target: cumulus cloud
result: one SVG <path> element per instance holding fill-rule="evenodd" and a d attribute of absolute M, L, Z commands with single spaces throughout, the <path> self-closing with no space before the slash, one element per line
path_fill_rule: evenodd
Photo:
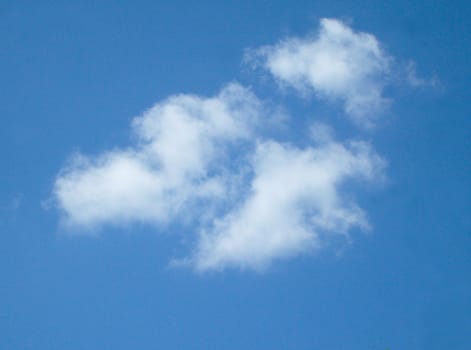
<path fill-rule="evenodd" d="M 313 251 L 323 246 L 329 236 L 347 233 L 354 225 L 365 230 L 368 226 L 366 215 L 355 202 L 348 198 L 343 187 L 348 180 L 375 180 L 380 177 L 385 163 L 371 148 L 369 144 L 362 142 L 351 142 L 345 145 L 324 138 L 321 144 L 303 149 L 273 141 L 262 142 L 258 145 L 252 161 L 254 176 L 251 183 L 251 190 L 240 206 L 236 208 L 221 219 L 216 219 L 212 228 L 201 233 L 200 240 L 193 262 L 197 270 L 203 271 L 213 269 L 219 270 L 229 267 L 249 268 L 259 270 L 265 268 L 274 260 Z"/>
<path fill-rule="evenodd" d="M 373 126 L 377 117 L 389 104 L 389 100 L 383 96 L 383 89 L 388 79 L 391 57 L 384 51 L 376 38 L 372 34 L 354 31 L 344 23 L 338 20 L 325 18 L 320 21 L 320 28 L 318 34 L 309 36 L 303 38 L 293 37 L 286 38 L 277 44 L 249 51 L 246 56 L 246 60 L 262 66 L 266 69 L 282 84 L 290 86 L 303 93 L 312 91 L 319 97 L 331 100 L 339 100 L 343 102 L 345 112 L 350 116 L 360 125 L 366 127 Z"/>
<path fill-rule="evenodd" d="M 178 260 L 180 264 L 189 264 L 197 271 L 221 270 L 227 267 L 261 270 L 275 260 L 317 250 L 329 242 L 329 236 L 348 235 L 350 228 L 368 229 L 368 222 L 365 213 L 354 201 L 346 186 L 352 180 L 374 181 L 381 177 L 384 161 L 374 152 L 369 144 L 361 141 L 343 143 L 334 141 L 330 126 L 314 122 L 309 131 L 311 146 L 303 148 L 261 137 L 257 127 L 270 118 L 262 102 L 249 90 L 237 84 L 230 84 L 215 97 L 207 98 L 191 95 L 177 95 L 160 102 L 132 122 L 133 130 L 137 137 L 137 144 L 127 149 L 107 151 L 97 157 L 74 156 L 57 177 L 54 188 L 55 200 L 63 215 L 63 222 L 70 227 L 91 229 L 105 225 L 119 225 L 137 222 L 159 226 L 163 224 L 191 217 L 193 226 L 189 233 L 197 239 L 192 256 Z"/>
<path fill-rule="evenodd" d="M 64 223 L 70 226 L 92 228 L 107 224 L 115 225 L 131 222 L 164 223 L 175 218 L 190 207 L 197 208 L 197 202 L 208 200 L 224 200 L 228 195 L 232 178 L 220 164 L 231 149 L 250 139 L 262 109 L 261 102 L 247 89 L 236 83 L 226 86 L 215 98 L 205 98 L 184 94 L 171 97 L 157 104 L 133 121 L 133 129 L 139 143 L 130 149 L 108 151 L 96 157 L 76 155 L 60 173 L 55 183 L 54 194 L 57 203 L 63 214 Z"/>
<path fill-rule="evenodd" d="M 196 242 L 188 256 L 175 260 L 178 264 L 189 265 L 197 271 L 220 270 L 234 268 L 262 270 L 276 260 L 316 251 L 328 245 L 337 237 L 348 237 L 353 227 L 365 231 L 370 227 L 366 214 L 356 202 L 352 184 L 374 182 L 382 177 L 385 163 L 369 143 L 360 140 L 343 142 L 335 140 L 331 126 L 314 122 L 301 142 L 286 143 L 267 137 L 263 129 L 278 118 L 251 90 L 233 82 L 224 87 L 215 97 L 205 97 L 188 94 L 174 95 L 158 103 L 131 122 L 135 142 L 128 148 L 107 150 L 96 156 L 75 154 L 57 175 L 53 189 L 54 202 L 60 211 L 63 224 L 78 233 L 91 232 L 100 227 L 145 223 L 164 231 L 166 224 L 187 222 L 189 241 Z M 383 94 L 391 60 L 373 35 L 355 32 L 339 20 L 323 19 L 318 35 L 305 38 L 288 38 L 273 46 L 267 46 L 251 52 L 249 56 L 271 72 L 278 81 L 303 92 L 310 91 L 322 98 L 342 101 L 346 112 L 362 126 L 372 126 L 376 115 L 388 105 L 388 99 Z M 410 73 L 411 84 L 423 84 L 411 67 Z M 288 116 L 284 122 L 293 122 Z"/>

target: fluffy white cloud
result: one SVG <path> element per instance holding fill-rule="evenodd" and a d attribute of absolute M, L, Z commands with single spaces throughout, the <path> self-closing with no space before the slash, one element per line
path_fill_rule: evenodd
<path fill-rule="evenodd" d="M 284 40 L 273 46 L 266 46 L 256 50 L 248 52 L 246 59 L 265 68 L 281 83 L 295 88 L 303 93 L 313 91 L 317 96 L 333 100 L 343 100 L 345 112 L 351 116 L 357 123 L 365 127 L 372 127 L 378 115 L 389 103 L 388 99 L 383 96 L 383 88 L 387 81 L 391 58 L 384 52 L 376 38 L 371 34 L 359 32 L 355 32 L 343 22 L 333 19 L 321 19 L 319 34 L 303 38 L 291 37 Z"/>
<path fill-rule="evenodd" d="M 352 228 L 367 229 L 369 225 L 364 212 L 354 200 L 349 185 L 354 181 L 374 181 L 381 177 L 385 163 L 366 142 L 359 141 L 343 143 L 333 140 L 332 131 L 327 125 L 312 123 L 309 145 L 303 148 L 267 138 L 261 128 L 279 117 L 275 114 L 269 113 L 262 102 L 248 89 L 234 83 L 223 88 L 218 95 L 210 98 L 185 94 L 175 95 L 158 103 L 133 121 L 132 126 L 136 141 L 130 148 L 105 151 L 94 158 L 76 154 L 59 173 L 54 184 L 53 195 L 65 226 L 86 229 L 75 231 L 82 233 L 107 225 L 144 223 L 160 227 L 170 222 L 188 222 L 188 234 L 194 236 L 196 243 L 190 256 L 176 261 L 200 271 L 221 270 L 230 267 L 259 270 L 268 266 L 275 260 L 315 251 L 330 243 L 332 237 L 347 236 Z M 252 52 L 251 58 L 256 59 L 281 82 L 302 91 L 312 91 L 319 96 L 344 102 L 346 112 L 364 127 L 373 125 L 375 115 L 389 102 L 382 96 L 390 60 L 372 35 L 354 32 L 339 20 L 322 19 L 318 36 L 305 38 L 289 38 L 273 46 L 268 46 Z M 411 70 L 410 78 L 417 84 L 422 83 Z"/>
<path fill-rule="evenodd" d="M 326 244 L 332 235 L 347 235 L 351 227 L 368 228 L 365 214 L 350 197 L 345 186 L 349 180 L 375 180 L 381 176 L 384 161 L 365 143 L 360 141 L 343 144 L 333 140 L 332 131 L 328 126 L 314 123 L 311 129 L 311 147 L 301 149 L 295 146 L 261 138 L 257 128 L 262 119 L 270 120 L 261 102 L 248 90 L 237 84 L 226 86 L 217 97 L 206 98 L 190 95 L 176 95 L 157 104 L 132 122 L 138 142 L 131 148 L 106 152 L 96 157 L 76 155 L 57 177 L 54 188 L 54 195 L 66 225 L 88 229 L 108 225 L 119 225 L 137 222 L 159 225 L 178 220 L 191 220 L 193 229 L 189 233 L 197 236 L 196 249 L 190 258 L 180 260 L 199 271 L 220 270 L 229 267 L 263 269 L 274 260 L 316 250 Z"/>
<path fill-rule="evenodd" d="M 206 98 L 190 95 L 176 95 L 157 104 L 132 122 L 138 142 L 133 148 L 105 152 L 97 157 L 75 156 L 57 177 L 54 189 L 55 199 L 62 212 L 65 224 L 75 227 L 93 228 L 105 225 L 119 225 L 137 222 L 155 225 L 190 218 L 193 224 L 189 234 L 195 234 L 197 241 L 192 257 L 180 260 L 199 271 L 221 270 L 227 267 L 262 269 L 274 260 L 316 250 L 326 244 L 332 235 L 347 235 L 351 227 L 368 228 L 365 214 L 351 198 L 346 186 L 349 180 L 377 180 L 381 175 L 384 162 L 371 148 L 369 144 L 360 141 L 343 144 L 333 140 L 332 131 L 328 126 L 314 123 L 311 128 L 311 147 L 302 148 L 261 138 L 257 128 L 262 119 L 270 120 L 261 102 L 248 90 L 237 84 L 231 84 L 223 89 L 215 98 Z"/>
<path fill-rule="evenodd" d="M 230 84 L 223 89 L 217 97 L 206 98 L 190 95 L 177 95 L 157 104 L 133 121 L 133 128 L 139 143 L 131 149 L 110 151 L 94 158 L 76 155 L 60 173 L 55 183 L 54 194 L 57 204 L 62 211 L 65 224 L 75 226 L 94 227 L 106 224 L 121 224 L 134 221 L 156 223 L 165 223 L 181 213 L 199 201 L 225 199 L 228 195 L 230 183 L 233 179 L 219 163 L 226 163 L 223 159 L 231 148 L 250 138 L 262 108 L 258 99 L 248 90 L 237 84 Z"/>
<path fill-rule="evenodd" d="M 330 235 L 347 234 L 351 227 L 367 228 L 368 224 L 364 213 L 352 200 L 347 198 L 344 186 L 346 181 L 354 179 L 374 180 L 381 176 L 384 161 L 374 153 L 369 145 L 363 142 L 352 142 L 347 145 L 342 145 L 324 137 L 318 146 L 302 149 L 272 141 L 259 143 L 253 161 L 254 175 L 250 192 L 239 207 L 228 213 L 224 218 L 215 220 L 213 227 L 201 233 L 200 241 L 192 262 L 197 270 L 203 271 L 213 269 L 220 270 L 230 266 L 257 270 L 265 268 L 275 259 L 288 257 L 318 249 L 325 243 Z"/>

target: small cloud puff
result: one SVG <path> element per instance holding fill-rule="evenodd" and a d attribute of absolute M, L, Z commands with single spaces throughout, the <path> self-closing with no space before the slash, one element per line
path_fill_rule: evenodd
<path fill-rule="evenodd" d="M 376 38 L 371 34 L 354 31 L 344 23 L 338 20 L 325 18 L 320 21 L 319 34 L 302 38 L 294 37 L 287 38 L 274 45 L 261 47 L 247 52 L 245 59 L 268 70 L 280 84 L 289 86 L 303 93 L 313 91 L 318 97 L 330 100 L 339 100 L 343 102 L 345 112 L 358 124 L 364 127 L 373 127 L 377 116 L 390 104 L 390 100 L 383 96 L 383 88 L 387 82 L 392 58 L 384 51 Z"/>

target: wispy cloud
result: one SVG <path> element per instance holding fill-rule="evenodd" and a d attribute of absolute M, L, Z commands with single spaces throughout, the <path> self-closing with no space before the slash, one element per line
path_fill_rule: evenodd
<path fill-rule="evenodd" d="M 416 63 L 413 61 L 409 61 L 405 66 L 405 76 L 407 81 L 411 86 L 416 88 L 429 87 L 435 88 L 439 86 L 439 81 L 437 77 L 427 78 L 420 77 L 417 73 L 416 68 Z"/>

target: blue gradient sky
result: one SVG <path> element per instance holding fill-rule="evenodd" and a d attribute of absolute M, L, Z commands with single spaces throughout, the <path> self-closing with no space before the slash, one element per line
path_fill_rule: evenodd
<path fill-rule="evenodd" d="M 4 1 L 0 3 L 0 115 L 2 122 L 0 137 L 0 349 L 219 349 L 418 350 L 467 350 L 471 345 L 471 113 L 470 97 L 471 69 L 470 3 L 464 2 L 380 2 L 362 1 L 234 1 L 50 2 Z M 49 202 L 56 175 L 72 152 L 93 154 L 130 144 L 129 125 L 133 117 L 169 95 L 182 92 L 214 96 L 225 83 L 235 80 L 251 87 L 260 97 L 279 101 L 301 120 L 314 113 L 333 116 L 328 120 L 340 138 L 360 137 L 369 141 L 388 163 L 386 183 L 355 193 L 373 228 L 368 235 L 352 231 L 352 243 L 340 250 L 326 250 L 276 262 L 264 273 L 234 269 L 198 274 L 189 269 L 168 267 L 168 260 L 185 255 L 189 249 L 179 224 L 172 224 L 164 230 L 145 225 L 105 228 L 95 235 L 72 235 L 61 228 L 59 211 Z M 414 89 L 403 84 L 386 91 L 395 100 L 382 125 L 373 132 L 359 130 L 341 116 L 341 109 L 274 88 L 266 77 L 255 75 L 242 62 L 244 50 L 274 43 L 286 36 L 302 36 L 317 29 L 321 17 L 334 17 L 348 22 L 356 30 L 372 33 L 399 62 L 416 61 L 419 76 L 438 78 L 439 86 Z M 284 137 L 295 140 L 302 131 L 294 125 Z"/>

